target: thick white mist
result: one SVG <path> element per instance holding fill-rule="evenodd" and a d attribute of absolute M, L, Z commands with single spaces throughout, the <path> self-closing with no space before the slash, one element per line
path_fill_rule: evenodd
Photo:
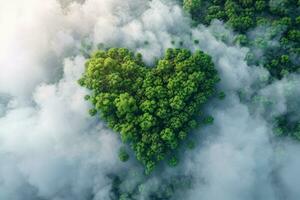
<path fill-rule="evenodd" d="M 299 109 L 299 94 L 299 76 L 294 75 L 256 91 L 253 85 L 269 74 L 260 66 L 247 66 L 244 59 L 248 50 L 237 46 L 228 46 L 214 36 L 224 32 L 231 37 L 232 33 L 224 28 L 220 22 L 215 22 L 209 27 L 200 26 L 196 28 L 191 28 L 189 19 L 178 6 L 173 3 L 156 0 L 90 0 L 74 2 L 66 1 L 62 4 L 54 0 L 30 0 L 24 1 L 12 0 L 8 1 L 0 0 L 0 71 L 0 199 L 19 200 L 106 200 L 113 199 L 111 192 L 113 176 L 118 174 L 123 182 L 120 189 L 129 193 L 141 182 L 146 189 L 135 195 L 135 199 L 149 199 L 148 193 L 159 189 L 162 182 L 175 175 L 193 176 L 192 188 L 185 190 L 177 189 L 176 195 L 171 199 L 210 200 L 274 200 L 279 199 L 298 200 L 300 196 L 298 187 L 300 183 L 300 161 L 299 157 L 300 145 L 293 141 L 276 139 L 273 135 L 270 118 L 288 112 L 292 102 L 295 110 Z M 117 153 L 121 144 L 117 134 L 107 129 L 99 119 L 91 118 L 87 113 L 89 106 L 82 98 L 88 92 L 78 85 L 77 81 L 84 69 L 85 58 L 79 54 L 82 40 L 93 43 L 93 48 L 101 43 L 108 47 L 126 47 L 142 53 L 146 62 L 151 63 L 162 55 L 166 48 L 174 46 L 171 41 L 177 46 L 183 41 L 183 46 L 194 50 L 200 48 L 212 56 L 222 80 L 218 87 L 228 95 L 224 101 L 214 100 L 207 105 L 206 111 L 215 117 L 214 125 L 195 131 L 197 146 L 194 150 L 182 153 L 181 163 L 177 168 L 169 169 L 161 166 L 159 171 L 148 177 L 141 176 L 142 167 L 132 157 L 126 165 L 118 160 Z M 261 104 L 255 110 L 249 103 L 241 102 L 237 94 L 241 89 L 248 94 L 258 93 L 274 102 L 271 113 Z M 200 41 L 198 46 L 193 43 L 194 38 Z"/>

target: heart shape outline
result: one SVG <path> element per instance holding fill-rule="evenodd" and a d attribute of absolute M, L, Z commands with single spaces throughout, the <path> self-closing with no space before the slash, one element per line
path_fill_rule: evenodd
<path fill-rule="evenodd" d="M 112 48 L 106 51 L 100 50 L 95 52 L 85 64 L 85 71 L 81 79 L 78 81 L 80 85 L 92 91 L 91 95 L 84 97 L 91 102 L 94 107 L 89 112 L 93 116 L 99 111 L 101 117 L 107 122 L 109 127 L 120 134 L 121 138 L 124 143 L 129 143 L 135 154 L 137 159 L 144 164 L 146 173 L 151 173 L 158 162 L 168 157 L 178 148 L 180 143 L 187 138 L 190 131 L 198 125 L 196 119 L 200 114 L 201 106 L 207 102 L 209 98 L 215 94 L 215 85 L 220 79 L 210 56 L 199 50 L 193 53 L 186 49 L 167 49 L 164 57 L 156 62 L 154 67 L 147 66 L 142 60 L 142 54 L 136 54 L 125 48 Z M 176 165 L 178 161 L 173 155 L 169 161 L 169 165 Z"/>

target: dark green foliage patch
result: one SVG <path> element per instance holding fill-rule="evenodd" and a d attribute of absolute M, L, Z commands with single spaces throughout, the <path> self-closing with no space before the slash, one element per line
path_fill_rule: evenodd
<path fill-rule="evenodd" d="M 290 136 L 290 137 L 295 139 L 299 141 L 300 141 L 300 122 L 297 121 L 293 122 L 289 121 L 287 116 L 283 115 L 278 117 L 277 116 L 275 123 L 276 124 L 275 128 L 274 132 L 275 130 L 276 135 L 281 136 Z"/>
<path fill-rule="evenodd" d="M 127 49 L 123 48 L 112 48 L 106 51 L 99 50 L 92 55 L 90 59 L 86 62 L 85 71 L 82 77 L 79 81 L 80 85 L 89 89 L 92 93 L 84 98 L 91 102 L 93 107 L 90 111 L 91 115 L 100 114 L 101 118 L 106 120 L 110 128 L 119 133 L 123 142 L 129 144 L 135 153 L 138 160 L 144 164 L 147 173 L 151 172 L 159 161 L 167 159 L 170 166 L 174 166 L 179 162 L 174 155 L 174 151 L 178 148 L 180 143 L 186 139 L 191 129 L 196 127 L 197 123 L 196 119 L 200 114 L 201 105 L 205 104 L 210 97 L 215 94 L 215 84 L 220 81 L 210 56 L 200 51 L 193 53 L 185 49 L 168 49 L 164 57 L 156 63 L 156 67 L 148 67 L 142 60 L 141 54 L 135 55 Z M 128 160 L 128 155 L 122 150 L 119 154 L 120 159 L 124 161 Z M 207 123 L 212 123 L 213 117 L 204 118 Z"/>
<path fill-rule="evenodd" d="M 212 20 L 217 19 L 223 21 L 237 33 L 241 34 L 236 37 L 236 42 L 243 46 L 248 46 L 250 50 L 247 61 L 251 65 L 257 65 L 262 64 L 271 74 L 273 78 L 280 79 L 290 73 L 296 72 L 300 72 L 300 63 L 299 59 L 300 53 L 300 0 L 182 0 L 184 9 L 191 14 L 195 24 L 210 24 Z M 254 35 L 249 33 L 249 31 L 254 31 Z M 259 52 L 264 52 L 263 56 Z"/>
<path fill-rule="evenodd" d="M 235 43 L 250 48 L 245 60 L 250 65 L 263 65 L 270 73 L 269 83 L 287 76 L 290 74 L 300 72 L 300 0 L 181 0 L 183 7 L 191 16 L 195 25 L 202 23 L 208 25 L 215 19 L 221 20 L 238 34 L 235 38 Z M 291 113 L 280 117 L 280 120 L 276 120 L 276 131 L 278 135 L 288 135 L 300 139 L 299 126 L 294 125 L 294 118 L 292 122 L 288 119 L 293 118 Z M 300 123 L 299 119 L 295 120 Z"/>

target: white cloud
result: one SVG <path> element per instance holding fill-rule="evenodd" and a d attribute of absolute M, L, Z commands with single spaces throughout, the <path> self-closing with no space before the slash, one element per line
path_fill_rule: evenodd
<path fill-rule="evenodd" d="M 215 32 L 226 31 L 221 23 L 216 22 L 209 27 L 200 26 L 192 29 L 179 6 L 157 0 L 150 1 L 130 0 L 89 0 L 79 3 L 64 2 L 64 10 L 57 1 L 51 0 L 44 1 L 32 0 L 22 2 L 11 0 L 1 1 L 0 16 L 1 27 L 0 32 L 0 70 L 0 199 L 21 200 L 49 199 L 54 200 L 111 199 L 112 176 L 118 174 L 122 180 L 121 191 L 131 191 L 141 183 L 148 188 L 139 194 L 135 194 L 136 199 L 148 199 L 148 194 L 160 188 L 161 184 L 171 176 L 178 175 L 194 176 L 192 189 L 183 191 L 178 188 L 178 193 L 173 199 L 222 199 L 226 200 L 281 199 L 276 195 L 279 191 L 286 195 L 288 200 L 295 200 L 300 196 L 297 186 L 300 179 L 298 171 L 299 161 L 296 155 L 299 150 L 299 144 L 290 145 L 290 141 L 281 141 L 285 154 L 280 157 L 275 147 L 279 145 L 272 135 L 272 126 L 263 116 L 264 108 L 253 111 L 249 105 L 240 101 L 236 92 L 241 89 L 251 94 L 256 92 L 252 86 L 263 76 L 269 75 L 262 67 L 248 67 L 244 59 L 248 49 L 232 46 L 228 46 L 214 37 Z M 171 41 L 184 42 L 184 46 L 193 50 L 200 48 L 211 55 L 222 78 L 219 87 L 226 92 L 227 98 L 221 102 L 212 101 L 205 110 L 215 117 L 214 125 L 201 129 L 195 139 L 199 144 L 195 150 L 184 153 L 179 168 L 167 169 L 162 166 L 151 177 L 145 177 L 140 174 L 141 168 L 133 158 L 126 164 L 121 163 L 117 157 L 118 148 L 121 144 L 116 134 L 106 128 L 101 121 L 89 117 L 87 113 L 88 105 L 82 98 L 87 92 L 76 83 L 83 71 L 85 59 L 77 51 L 83 38 L 92 41 L 94 45 L 102 43 L 108 46 L 124 46 L 143 53 L 145 60 L 149 63 L 161 56 L 166 48 L 172 47 Z M 277 113 L 284 113 L 296 97 L 288 97 L 283 93 L 289 84 L 289 80 L 283 80 L 259 91 L 264 95 L 279 103 L 274 107 Z M 192 39 L 199 39 L 200 45 L 194 45 Z M 293 87 L 293 94 L 297 94 L 297 87 Z"/>

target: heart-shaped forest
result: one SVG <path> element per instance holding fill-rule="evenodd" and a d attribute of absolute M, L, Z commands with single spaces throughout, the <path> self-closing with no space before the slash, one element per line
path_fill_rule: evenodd
<path fill-rule="evenodd" d="M 186 49 L 168 49 L 164 57 L 156 62 L 155 66 L 149 67 L 143 62 L 141 54 L 136 54 L 125 48 L 112 48 L 106 51 L 100 50 L 96 51 L 87 61 L 85 65 L 85 71 L 81 78 L 78 82 L 81 86 L 85 87 L 91 91 L 91 95 L 86 95 L 85 98 L 91 102 L 93 107 L 89 112 L 93 116 L 99 113 L 101 118 L 105 120 L 110 128 L 119 133 L 123 142 L 129 144 L 135 153 L 136 157 L 145 167 L 146 173 L 150 173 L 159 161 L 167 159 L 172 167 L 178 163 L 175 155 L 176 150 L 187 138 L 192 129 L 197 127 L 198 121 L 212 122 L 213 118 L 202 116 L 201 111 L 202 105 L 206 103 L 210 97 L 216 94 L 216 84 L 220 79 L 210 56 L 201 51 L 192 52 Z M 129 158 L 127 153 L 123 151 L 119 155 L 121 160 L 125 161 Z"/>

